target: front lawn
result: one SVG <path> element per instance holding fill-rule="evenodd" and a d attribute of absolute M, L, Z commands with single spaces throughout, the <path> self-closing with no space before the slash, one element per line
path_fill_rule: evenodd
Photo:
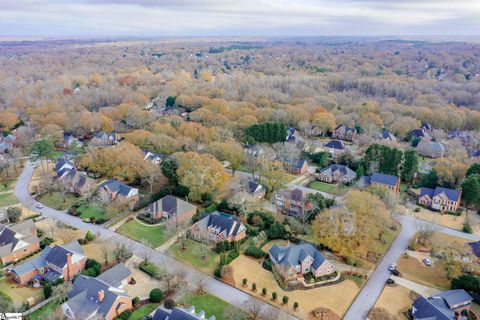
<path fill-rule="evenodd" d="M 411 290 L 399 285 L 394 286 L 385 286 L 382 292 L 375 305 L 376 308 L 383 308 L 387 310 L 390 314 L 397 317 L 397 319 L 405 319 L 404 313 L 409 309 L 414 301 L 410 298 L 412 297 Z"/>
<path fill-rule="evenodd" d="M 346 187 L 342 185 L 342 186 L 334 184 L 331 184 L 320 181 L 312 181 L 308 186 L 309 188 L 317 190 L 323 192 L 335 195 L 340 196 L 344 195 L 347 191 Z"/>
<path fill-rule="evenodd" d="M 78 197 L 76 195 L 72 194 L 65 194 L 65 202 L 60 192 L 52 192 L 51 194 L 49 193 L 44 194 L 38 197 L 37 200 L 43 204 L 49 207 L 59 210 L 64 210 L 70 207 L 78 201 Z"/>
<path fill-rule="evenodd" d="M 147 241 L 151 247 L 155 248 L 163 244 L 168 238 L 168 236 L 163 225 L 158 225 L 148 226 L 141 223 L 135 220 L 130 220 L 122 225 L 122 226 L 116 231 L 124 235 L 140 242 Z"/>
<path fill-rule="evenodd" d="M 135 310 L 129 318 L 128 320 L 139 320 L 148 315 L 155 310 L 158 306 L 158 304 L 151 303 L 151 304 L 142 305 L 142 306 Z"/>
<path fill-rule="evenodd" d="M 203 310 L 206 318 L 213 316 L 218 320 L 228 320 L 224 315 L 227 309 L 233 309 L 235 312 L 235 314 L 240 316 L 244 319 L 247 319 L 247 314 L 243 311 L 231 305 L 225 301 L 221 299 L 214 296 L 208 294 L 200 295 L 188 294 L 178 303 L 187 306 L 195 306 L 195 310 L 197 313 Z M 241 319 L 240 317 L 235 319 Z"/>
<path fill-rule="evenodd" d="M 447 277 L 446 271 L 439 261 L 430 267 L 426 266 L 421 262 L 413 257 L 403 256 L 399 259 L 397 268 L 403 277 L 407 279 L 418 283 L 426 286 L 433 287 L 440 289 L 446 289 L 450 287 L 450 282 Z"/>
<path fill-rule="evenodd" d="M 13 194 L 13 192 L 6 192 L 8 193 L 4 193 L 0 194 L 0 207 L 3 207 L 13 205 L 17 203 L 19 203 Z"/>
<path fill-rule="evenodd" d="M 55 300 L 50 302 L 38 310 L 35 311 L 31 313 L 28 317 L 29 320 L 40 320 L 49 319 L 53 314 L 58 307 L 59 307 L 60 303 L 58 300 Z"/>
<path fill-rule="evenodd" d="M 208 254 L 208 258 L 205 260 L 202 259 L 202 244 L 193 240 L 187 239 L 185 245 L 185 249 L 183 252 L 182 250 L 180 241 L 175 242 L 170 248 L 170 252 L 175 258 L 208 274 L 213 274 L 214 268 L 220 263 L 219 254 L 212 250 L 210 250 Z"/>
<path fill-rule="evenodd" d="M 95 203 L 83 203 L 77 208 L 77 212 L 80 212 L 79 216 L 83 219 L 84 218 L 94 218 L 97 220 L 101 219 L 105 219 L 104 214 L 104 210 L 102 207 Z"/>

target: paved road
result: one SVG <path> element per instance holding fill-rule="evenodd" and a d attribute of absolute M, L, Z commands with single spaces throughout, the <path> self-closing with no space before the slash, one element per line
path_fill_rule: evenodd
<path fill-rule="evenodd" d="M 365 319 L 368 312 L 375 304 L 382 291 L 385 284 L 390 275 L 388 269 L 388 265 L 396 262 L 407 249 L 410 240 L 416 232 L 422 228 L 429 228 L 436 231 L 466 239 L 470 241 L 480 241 L 480 236 L 465 233 L 452 229 L 434 224 L 426 221 L 420 220 L 410 216 L 395 214 L 394 217 L 400 222 L 402 227 L 399 234 L 392 244 L 390 249 L 385 255 L 369 278 L 366 284 L 362 289 L 356 299 L 347 312 L 344 318 L 346 320 L 352 320 Z"/>
<path fill-rule="evenodd" d="M 245 304 L 249 301 L 250 296 L 242 291 L 234 288 L 205 274 L 200 272 L 195 269 L 185 265 L 176 260 L 138 242 L 98 225 L 94 225 L 85 223 L 79 218 L 72 216 L 60 211 L 47 207 L 40 210 L 34 206 L 39 203 L 32 198 L 28 191 L 28 185 L 31 179 L 34 169 L 31 164 L 27 162 L 24 169 L 17 182 L 14 192 L 18 200 L 26 207 L 35 212 L 41 213 L 43 216 L 56 219 L 81 230 L 94 232 L 99 237 L 113 243 L 124 243 L 135 255 L 140 257 L 144 256 L 147 251 L 151 257 L 150 260 L 156 264 L 165 267 L 167 270 L 172 272 L 181 268 L 185 269 L 188 274 L 188 283 L 195 283 L 197 279 L 201 278 L 204 280 L 205 290 L 211 294 L 217 296 L 233 305 L 246 310 Z M 267 313 L 278 311 L 275 308 L 263 302 L 264 310 Z M 285 319 L 297 319 L 296 317 L 289 315 L 285 315 Z"/>

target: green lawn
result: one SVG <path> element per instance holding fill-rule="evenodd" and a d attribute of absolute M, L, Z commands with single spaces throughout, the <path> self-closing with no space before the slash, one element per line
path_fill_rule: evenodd
<path fill-rule="evenodd" d="M 0 184 L 0 192 L 10 190 L 13 184 L 13 182 L 11 181 L 1 181 Z"/>
<path fill-rule="evenodd" d="M 158 304 L 150 303 L 152 304 L 147 304 L 142 306 L 135 310 L 129 318 L 128 320 L 139 320 L 143 317 L 148 315 L 154 310 L 158 307 Z"/>
<path fill-rule="evenodd" d="M 347 188 L 343 186 L 339 186 L 334 184 L 331 184 L 320 181 L 314 181 L 310 183 L 308 187 L 317 190 L 339 196 L 343 195 L 347 192 Z"/>
<path fill-rule="evenodd" d="M 47 206 L 58 210 L 64 210 L 70 207 L 78 201 L 78 197 L 76 195 L 72 194 L 66 194 L 65 197 L 65 201 L 64 201 L 60 192 L 52 192 L 52 194 L 49 193 L 39 196 L 37 200 Z"/>
<path fill-rule="evenodd" d="M 55 300 L 47 304 L 40 309 L 35 311 L 28 316 L 28 320 L 46 320 L 51 318 L 52 317 L 52 313 L 57 309 L 60 304 L 58 300 Z"/>
<path fill-rule="evenodd" d="M 247 319 L 247 314 L 243 311 L 237 308 L 232 306 L 225 301 L 221 299 L 211 295 L 207 294 L 201 295 L 197 295 L 189 294 L 182 298 L 179 303 L 188 306 L 194 306 L 197 313 L 203 310 L 206 314 L 205 313 L 206 318 L 213 316 L 215 316 L 217 320 L 224 320 L 228 319 L 223 315 L 227 309 L 232 309 L 236 311 L 236 314 L 243 316 L 243 319 Z"/>
<path fill-rule="evenodd" d="M 16 306 L 21 307 L 23 303 L 25 303 L 28 298 L 33 297 L 38 301 L 41 301 L 43 298 L 43 290 L 39 288 L 37 289 L 29 287 L 22 286 L 17 283 L 12 279 L 6 277 L 0 280 L 0 291 L 3 292 L 12 298 L 13 301 Z"/>
<path fill-rule="evenodd" d="M 18 203 L 17 199 L 14 197 L 13 193 L 2 193 L 4 194 L 0 194 L 0 207 L 9 206 Z"/>
<path fill-rule="evenodd" d="M 402 182 L 401 181 L 400 188 L 400 192 L 404 193 L 408 190 L 409 186 L 406 183 Z"/>
<path fill-rule="evenodd" d="M 165 242 L 169 238 L 165 231 L 165 227 L 162 225 L 156 225 L 150 226 L 144 225 L 135 220 L 131 220 L 123 224 L 117 231 L 118 232 L 126 236 L 141 242 L 145 240 L 154 248 L 158 247 Z"/>
<path fill-rule="evenodd" d="M 94 217 L 96 220 L 101 219 L 99 218 L 105 219 L 104 214 L 104 209 L 98 205 L 94 203 L 93 203 L 88 204 L 84 203 L 77 208 L 81 218 L 90 218 Z"/>
<path fill-rule="evenodd" d="M 218 264 L 220 259 L 219 254 L 214 251 L 213 250 L 209 251 L 208 258 L 205 262 L 202 258 L 202 252 L 201 248 L 202 244 L 192 240 L 188 239 L 186 241 L 185 251 L 181 251 L 181 245 L 180 241 L 175 242 L 170 248 L 171 254 L 177 259 L 202 271 L 206 273 L 213 274 L 214 269 Z"/>

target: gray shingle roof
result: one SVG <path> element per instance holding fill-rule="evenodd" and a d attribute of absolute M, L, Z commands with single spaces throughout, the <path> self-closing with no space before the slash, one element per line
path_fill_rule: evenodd
<path fill-rule="evenodd" d="M 396 186 L 397 183 L 400 177 L 374 172 L 370 179 L 370 183 L 377 183 L 392 186 Z"/>
<path fill-rule="evenodd" d="M 119 195 L 123 196 L 127 196 L 129 193 L 133 188 L 114 179 L 110 179 L 98 185 L 100 189 L 106 187 L 113 192 L 117 192 Z"/>
<path fill-rule="evenodd" d="M 126 279 L 131 275 L 131 271 L 122 263 L 120 263 L 115 266 L 109 269 L 98 276 L 97 279 L 102 280 L 107 283 L 115 287 L 119 287 L 125 279 Z"/>
<path fill-rule="evenodd" d="M 326 259 L 313 245 L 308 243 L 300 242 L 299 244 L 282 247 L 275 244 L 269 251 L 269 253 L 276 264 L 290 266 L 297 266 L 308 256 L 312 257 L 314 261 L 312 265 L 315 269 L 319 267 Z"/>
<path fill-rule="evenodd" d="M 208 215 L 203 219 L 208 219 L 207 226 L 208 227 L 220 228 L 220 233 L 225 232 L 227 236 L 231 235 L 235 236 L 245 229 L 243 223 L 237 221 L 235 216 L 220 212 L 216 211 Z"/>
<path fill-rule="evenodd" d="M 453 308 L 455 304 L 471 303 L 472 297 L 464 290 L 450 290 L 428 298 L 420 297 L 413 303 L 414 313 L 415 319 L 449 320 L 453 320 L 455 316 L 455 312 Z"/>
<path fill-rule="evenodd" d="M 196 313 L 194 307 L 186 308 L 182 308 L 176 307 L 171 310 L 159 307 L 155 312 L 151 320 L 198 320 L 200 319 L 215 320 L 215 315 L 207 319 L 205 316 L 205 312 L 203 311 Z"/>
<path fill-rule="evenodd" d="M 330 148 L 341 150 L 344 150 L 345 148 L 345 146 L 343 142 L 339 140 L 332 140 L 325 144 L 325 147 Z"/>
<path fill-rule="evenodd" d="M 346 176 L 348 180 L 353 180 L 356 176 L 356 172 L 352 170 L 348 167 L 343 165 L 336 164 L 332 164 L 327 167 L 322 169 L 321 169 L 320 173 L 325 173 L 329 175 L 333 175 L 334 172 L 340 172 L 342 176 Z"/>
<path fill-rule="evenodd" d="M 170 195 L 166 195 L 166 196 L 151 204 L 150 203 L 149 210 L 150 212 L 155 214 L 157 213 L 164 212 L 171 216 L 180 216 L 184 214 L 193 210 L 196 210 L 196 206 L 189 203 L 185 201 Z"/>

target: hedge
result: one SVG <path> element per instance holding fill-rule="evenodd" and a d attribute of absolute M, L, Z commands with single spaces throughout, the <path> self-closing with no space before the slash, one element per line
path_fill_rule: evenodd
<path fill-rule="evenodd" d="M 245 255 L 253 257 L 259 259 L 265 256 L 265 253 L 260 249 L 254 246 L 249 246 L 244 252 Z"/>

